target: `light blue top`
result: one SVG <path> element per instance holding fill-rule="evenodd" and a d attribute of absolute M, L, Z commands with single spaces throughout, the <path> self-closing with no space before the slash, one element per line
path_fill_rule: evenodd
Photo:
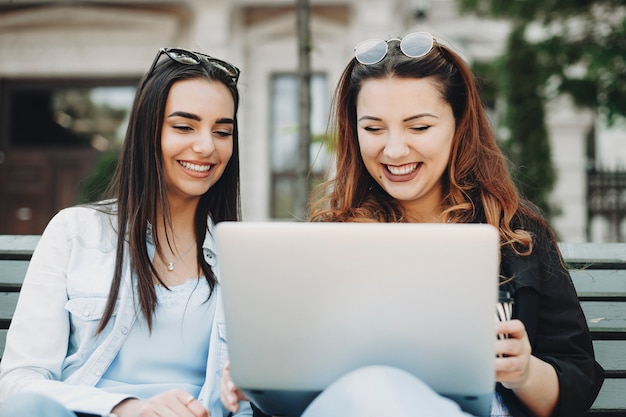
<path fill-rule="evenodd" d="M 204 382 L 212 325 L 215 313 L 215 305 L 213 298 L 209 299 L 210 289 L 205 278 L 187 280 L 184 284 L 167 288 L 156 286 L 158 300 L 151 333 L 143 315 L 139 316 L 117 356 L 96 386 L 111 392 L 118 392 L 133 395 L 141 399 L 145 399 L 170 389 L 179 388 L 197 397 Z"/>

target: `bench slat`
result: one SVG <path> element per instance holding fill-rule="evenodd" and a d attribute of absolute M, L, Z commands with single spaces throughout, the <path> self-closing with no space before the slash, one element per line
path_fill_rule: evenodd
<path fill-rule="evenodd" d="M 612 377 L 626 377 L 626 356 L 625 341 L 606 340 L 594 340 L 593 343 L 596 359 L 609 374 Z"/>
<path fill-rule="evenodd" d="M 589 269 L 585 270 L 570 270 L 571 277 L 579 297 L 626 297 L 626 269 L 618 270 L 613 269 L 603 270 L 598 270 Z"/>
<path fill-rule="evenodd" d="M 3 260 L 0 269 L 0 291 L 6 291 L 13 289 L 19 291 L 26 273 L 29 264 L 29 260 Z"/>
<path fill-rule="evenodd" d="M 5 346 L 6 342 L 6 335 L 8 330 L 4 329 L 0 329 L 0 353 L 3 353 L 4 351 Z M 1 359 L 1 355 L 0 357 Z"/>
<path fill-rule="evenodd" d="M 15 292 L 4 292 L 0 294 L 0 328 L 8 328 L 7 324 L 2 325 L 3 322 L 6 323 L 12 318 L 17 304 L 19 293 Z"/>
<path fill-rule="evenodd" d="M 560 242 L 559 247 L 563 256 L 567 263 L 595 264 L 612 263 L 623 264 L 622 268 L 626 268 L 626 243 L 570 243 Z"/>
<path fill-rule="evenodd" d="M 626 379 L 606 379 L 596 400 L 592 406 L 592 410 L 597 411 L 610 411 L 621 410 L 621 414 L 610 414 L 613 415 L 626 415 L 626 410 L 624 404 L 624 393 L 626 393 Z"/>
<path fill-rule="evenodd" d="M 626 303 L 622 302 L 602 301 L 603 302 L 589 301 L 581 301 L 581 305 L 586 316 L 589 327 L 592 332 L 619 332 L 626 333 Z"/>
<path fill-rule="evenodd" d="M 0 235 L 0 259 L 29 259 L 41 236 L 39 235 Z"/>

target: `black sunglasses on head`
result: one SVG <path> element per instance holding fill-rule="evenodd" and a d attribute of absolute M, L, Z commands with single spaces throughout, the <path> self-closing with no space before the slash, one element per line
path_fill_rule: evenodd
<path fill-rule="evenodd" d="M 227 62 L 203 53 L 179 48 L 160 48 L 148 72 L 145 77 L 141 89 L 152 74 L 162 54 L 164 54 L 175 62 L 186 65 L 198 65 L 204 61 L 221 70 L 229 76 L 236 85 L 241 71 L 238 68 Z"/>

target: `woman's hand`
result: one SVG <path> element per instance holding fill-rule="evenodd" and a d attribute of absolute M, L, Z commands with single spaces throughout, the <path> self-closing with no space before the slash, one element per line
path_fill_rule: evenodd
<path fill-rule="evenodd" d="M 236 387 L 231 378 L 230 373 L 230 365 L 229 361 L 226 361 L 220 386 L 221 392 L 221 400 L 225 408 L 230 411 L 234 413 L 239 411 L 239 401 L 248 401 L 245 395 Z"/>
<path fill-rule="evenodd" d="M 559 396 L 559 381 L 555 370 L 551 365 L 532 355 L 532 350 L 524 324 L 519 319 L 495 323 L 497 335 L 508 335 L 508 338 L 496 340 L 496 380 L 505 387 L 512 390 L 521 401 L 538 417 L 550 416 L 556 406 Z"/>
<path fill-rule="evenodd" d="M 529 374 L 529 367 L 532 350 L 524 324 L 519 320 L 512 320 L 503 322 L 497 322 L 496 331 L 499 336 L 508 334 L 507 338 L 499 338 L 496 344 L 496 380 L 509 389 L 515 389 L 523 386 L 528 382 Z"/>
<path fill-rule="evenodd" d="M 123 401 L 113 408 L 112 412 L 120 417 L 146 417 L 159 416 L 194 417 L 210 417 L 210 412 L 191 395 L 180 389 L 174 389 L 157 395 L 145 400 L 141 400 L 132 398 Z"/>

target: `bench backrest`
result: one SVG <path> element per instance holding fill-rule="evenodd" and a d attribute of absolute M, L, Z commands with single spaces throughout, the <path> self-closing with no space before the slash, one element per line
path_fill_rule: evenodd
<path fill-rule="evenodd" d="M 597 359 L 605 369 L 607 377 L 600 393 L 589 414 L 597 417 L 606 416 L 626 416 L 626 243 L 560 243 L 560 247 L 570 272 L 591 330 Z M 0 352 L 4 351 L 6 333 L 15 308 L 22 282 L 32 253 L 40 236 L 0 235 Z"/>
<path fill-rule="evenodd" d="M 606 372 L 606 378 L 599 396 L 593 406 L 594 415 L 626 415 L 626 243 L 561 243 L 560 248 L 567 263 L 592 334 L 596 356 Z"/>
<path fill-rule="evenodd" d="M 39 235 L 0 235 L 0 352 L 4 351 L 5 340 L 7 331 L 16 306 L 18 296 L 31 256 L 40 237 Z"/>

